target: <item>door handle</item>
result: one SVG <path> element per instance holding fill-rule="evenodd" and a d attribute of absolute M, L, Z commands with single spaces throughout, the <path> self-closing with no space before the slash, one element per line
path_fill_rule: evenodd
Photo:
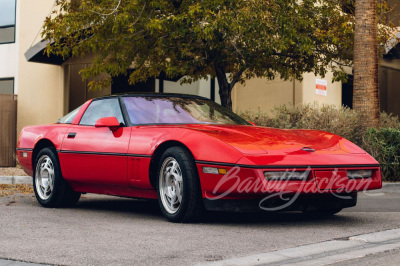
<path fill-rule="evenodd" d="M 75 138 L 76 134 L 75 132 L 69 132 L 68 134 L 68 138 Z"/>

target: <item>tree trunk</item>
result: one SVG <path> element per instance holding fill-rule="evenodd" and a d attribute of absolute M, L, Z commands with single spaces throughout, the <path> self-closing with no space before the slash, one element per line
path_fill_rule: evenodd
<path fill-rule="evenodd" d="M 355 25 L 354 48 L 354 59 L 353 63 L 354 79 L 353 108 L 361 114 L 362 122 L 365 127 L 378 127 L 380 122 L 379 90 L 378 83 L 378 50 L 377 33 L 376 10 L 376 0 L 355 0 Z"/>
<path fill-rule="evenodd" d="M 232 110 L 232 105 L 231 92 L 234 84 L 232 84 L 228 83 L 227 76 L 226 78 L 225 68 L 217 64 L 213 64 L 215 65 L 216 76 L 218 81 L 219 89 L 219 93 L 221 101 L 221 105 L 231 110 Z"/>

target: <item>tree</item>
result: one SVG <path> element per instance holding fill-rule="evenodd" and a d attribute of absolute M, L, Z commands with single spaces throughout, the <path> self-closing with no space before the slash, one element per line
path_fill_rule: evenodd
<path fill-rule="evenodd" d="M 355 0 L 355 22 L 353 70 L 354 76 L 353 103 L 353 108 L 360 113 L 364 125 L 368 127 L 378 127 L 380 120 L 379 88 L 378 83 L 378 52 L 376 4 L 376 0 Z"/>
<path fill-rule="evenodd" d="M 276 77 L 301 79 L 304 72 L 312 72 L 323 77 L 328 68 L 332 69 L 337 79 L 344 79 L 342 64 L 350 64 L 353 50 L 354 17 L 343 12 L 337 0 L 202 0 L 132 0 L 128 1 L 116 0 L 58 0 L 58 10 L 46 19 L 43 34 L 45 39 L 53 41 L 47 48 L 47 52 L 67 57 L 71 55 L 79 57 L 93 52 L 96 56 L 91 66 L 81 71 L 83 78 L 92 78 L 104 73 L 114 76 L 126 73 L 133 64 L 134 70 L 130 75 L 129 80 L 132 84 L 158 75 L 164 71 L 168 77 L 186 76 L 181 81 L 189 83 L 209 76 L 217 78 L 222 105 L 232 109 L 231 93 L 235 84 L 254 77 L 265 77 L 271 79 Z M 89 87 L 94 90 L 110 84 L 110 79 L 90 82 Z"/>

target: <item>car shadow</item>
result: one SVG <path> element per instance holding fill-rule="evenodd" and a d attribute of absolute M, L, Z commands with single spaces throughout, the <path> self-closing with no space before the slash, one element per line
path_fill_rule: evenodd
<path fill-rule="evenodd" d="M 349 213 L 341 213 L 331 216 L 320 216 L 322 217 L 307 215 L 300 212 L 266 212 L 264 211 L 248 213 L 244 212 L 219 212 L 209 211 L 204 213 L 203 218 L 197 223 L 204 224 L 224 225 L 233 224 L 284 224 L 291 225 L 308 224 L 308 225 L 316 223 L 320 224 L 327 223 L 346 223 L 354 220 Z M 125 214 L 131 214 L 141 218 L 161 220 L 165 220 L 159 208 L 157 200 L 148 200 L 113 197 L 102 197 L 100 198 L 85 198 L 81 199 L 75 208 L 78 210 L 93 211 L 101 211 Z"/>

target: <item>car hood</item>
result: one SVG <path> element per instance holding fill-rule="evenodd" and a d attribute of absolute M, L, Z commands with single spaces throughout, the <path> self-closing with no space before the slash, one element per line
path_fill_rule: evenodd
<path fill-rule="evenodd" d="M 252 154 L 287 155 L 291 154 L 296 155 L 307 154 L 311 152 L 318 154 L 363 154 L 367 153 L 351 142 L 337 135 L 323 131 L 313 130 L 295 130 L 279 129 L 255 126 L 221 125 L 197 125 L 185 125 L 181 127 L 197 131 L 217 139 L 233 147 L 244 154 Z"/>

